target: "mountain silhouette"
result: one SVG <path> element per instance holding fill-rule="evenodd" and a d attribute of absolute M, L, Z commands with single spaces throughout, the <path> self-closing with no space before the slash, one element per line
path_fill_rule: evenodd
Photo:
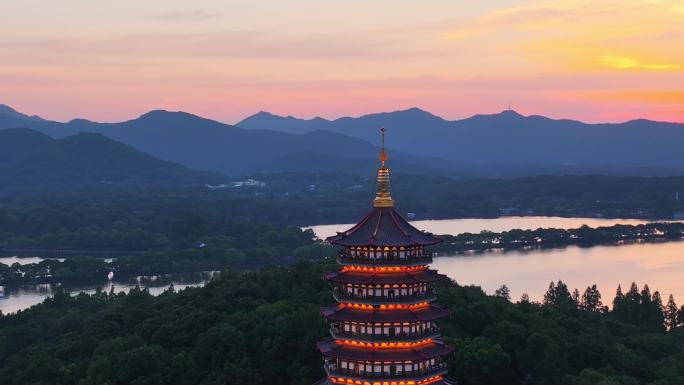
<path fill-rule="evenodd" d="M 445 159 L 455 163 L 472 165 L 473 170 L 486 170 L 491 174 L 499 166 L 502 174 L 575 173 L 601 172 L 619 174 L 662 174 L 677 173 L 684 169 L 684 160 L 679 149 L 684 140 L 684 124 L 637 120 L 616 124 L 588 124 L 571 120 L 557 120 L 539 116 L 524 116 L 514 111 L 504 111 L 498 114 L 478 115 L 462 120 L 449 121 L 417 108 L 407 110 L 366 115 L 355 118 L 346 117 L 334 120 L 308 120 L 284 117 L 262 112 L 239 122 L 238 126 L 253 129 L 270 129 L 304 133 L 310 130 L 326 130 L 366 140 L 372 139 L 378 127 L 383 126 L 389 128 L 388 147 L 413 155 L 428 155 Z"/>
<path fill-rule="evenodd" d="M 57 184 L 102 183 L 150 182 L 176 184 L 199 183 L 210 183 L 225 181 L 225 177 L 216 173 L 192 170 L 174 163 L 157 159 L 140 151 L 99 134 L 89 133 L 81 133 L 60 139 L 54 139 L 46 135 L 30 129 L 0 129 L 0 183 L 7 185 L 34 184 L 44 186 Z"/>
<path fill-rule="evenodd" d="M 370 175 L 377 166 L 379 147 L 363 140 L 337 133 L 322 131 L 312 131 L 299 135 L 272 130 L 246 129 L 222 123 L 187 113 L 156 110 L 142 115 L 138 118 L 118 123 L 99 123 L 78 119 L 65 123 L 46 121 L 36 121 L 0 114 L 0 128 L 24 127 L 33 129 L 56 138 L 60 138 L 82 132 L 94 132 L 129 145 L 139 150 L 158 158 L 179 163 L 190 168 L 216 171 L 232 175 L 238 175 L 259 172 L 308 171 L 326 171 Z M 470 176 L 468 169 L 446 161 L 426 156 L 407 155 L 397 151 L 391 154 L 392 164 L 403 171 L 462 176 Z M 378 130 L 375 130 L 374 141 L 378 142 Z"/>
<path fill-rule="evenodd" d="M 300 119 L 290 116 L 282 117 L 262 111 L 233 126 L 187 113 L 158 110 L 151 111 L 135 119 L 116 123 L 100 123 L 78 118 L 65 123 L 44 120 L 26 115 L 7 107 L 0 111 L 0 128 L 31 128 L 55 138 L 61 138 L 83 132 L 94 132 L 129 145 L 152 156 L 181 164 L 189 168 L 216 171 L 230 175 L 240 175 L 258 172 L 311 171 L 340 172 L 369 175 L 377 168 L 378 127 L 388 127 L 387 143 L 393 168 L 404 172 L 448 175 L 454 177 L 509 177 L 548 174 L 595 174 L 653 176 L 681 174 L 684 169 L 684 157 L 679 156 L 680 143 L 684 143 L 684 124 L 637 120 L 616 124 L 588 124 L 577 121 L 552 119 L 541 116 L 525 116 L 510 110 L 495 114 L 477 115 L 461 120 L 446 120 L 418 108 L 328 120 L 322 118 Z"/>
<path fill-rule="evenodd" d="M 21 113 L 6 105 L 2 104 L 0 104 L 0 114 L 3 115 L 11 116 L 20 119 L 25 119 L 39 121 L 44 120 L 38 116 L 35 115 L 31 116 L 24 114 Z"/>

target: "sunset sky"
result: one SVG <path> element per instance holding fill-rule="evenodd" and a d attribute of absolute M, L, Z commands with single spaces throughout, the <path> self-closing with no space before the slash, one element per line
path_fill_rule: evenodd
<path fill-rule="evenodd" d="M 598 122 L 644 118 L 684 122 L 684 0 L 612 0 L 488 1 L 330 0 L 246 1 L 130 0 L 108 1 L 78 0 L 22 0 L 3 3 L 0 7 L 0 101 L 21 111 L 60 121 L 78 117 L 102 121 L 115 121 L 133 118 L 151 109 L 181 110 L 232 123 L 261 110 L 307 118 L 320 116 L 328 118 L 402 109 L 416 106 L 451 120 L 479 113 L 494 113 L 511 106 L 521 113 Z"/>

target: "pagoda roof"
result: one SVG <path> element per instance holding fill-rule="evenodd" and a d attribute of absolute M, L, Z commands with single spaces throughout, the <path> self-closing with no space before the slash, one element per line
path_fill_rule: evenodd
<path fill-rule="evenodd" d="M 374 348 L 351 346 L 339 343 L 334 340 L 327 340 L 318 342 L 318 347 L 322 354 L 328 357 L 346 359 L 356 361 L 414 361 L 434 358 L 448 354 L 455 350 L 451 347 L 438 340 L 431 343 L 411 348 L 399 348 L 395 349 L 379 348 Z"/>
<path fill-rule="evenodd" d="M 367 284 L 374 285 L 397 284 L 409 284 L 428 283 L 438 281 L 446 278 L 445 275 L 437 273 L 437 271 L 427 269 L 423 270 L 410 272 L 375 273 L 356 271 L 328 272 L 324 273 L 325 279 L 333 282 L 347 284 Z"/>
<path fill-rule="evenodd" d="M 394 247 L 420 245 L 426 246 L 436 244 L 442 240 L 429 233 L 419 230 L 413 226 L 407 221 L 392 207 L 374 207 L 360 222 L 348 230 L 327 238 L 327 241 L 333 244 L 343 246 L 371 246 Z"/>
<path fill-rule="evenodd" d="M 371 323 L 404 322 L 411 322 L 432 321 L 447 316 L 448 312 L 440 307 L 435 305 L 430 305 L 426 307 L 415 309 L 394 309 L 390 310 L 370 309 L 365 310 L 342 306 L 343 305 L 337 305 L 321 308 L 321 314 L 326 318 L 333 321 L 341 321 Z"/>

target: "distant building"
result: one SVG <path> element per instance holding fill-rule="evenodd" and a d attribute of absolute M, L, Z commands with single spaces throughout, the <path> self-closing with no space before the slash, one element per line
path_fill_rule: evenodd
<path fill-rule="evenodd" d="M 517 215 L 519 211 L 520 210 L 516 207 L 510 207 L 508 208 L 500 208 L 499 211 L 499 216 L 510 216 Z"/>
<path fill-rule="evenodd" d="M 214 185 L 206 184 L 205 186 L 210 189 L 238 188 L 247 187 L 257 187 L 261 188 L 266 186 L 265 182 L 253 179 L 252 178 L 242 181 L 235 181 L 228 184 L 222 184 Z"/>

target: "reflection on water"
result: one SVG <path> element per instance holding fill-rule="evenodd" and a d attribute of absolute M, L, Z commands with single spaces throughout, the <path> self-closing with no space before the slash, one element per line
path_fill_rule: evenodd
<path fill-rule="evenodd" d="M 99 285 L 73 286 L 56 284 L 24 285 L 17 288 L 5 288 L 0 285 L 0 311 L 6 314 L 30 307 L 41 302 L 47 297 L 53 294 L 58 287 L 63 286 L 73 294 L 77 294 L 81 292 L 92 294 L 96 292 L 98 286 L 108 293 L 113 287 L 115 292 L 127 292 L 137 286 L 148 289 L 151 295 L 159 295 L 173 285 L 176 290 L 181 290 L 187 287 L 202 286 L 221 272 L 215 271 L 207 272 L 134 277 L 128 280 L 122 281 L 104 282 Z"/>
<path fill-rule="evenodd" d="M 550 228 L 567 229 L 578 228 L 585 224 L 591 227 L 610 226 L 617 224 L 624 224 L 633 225 L 647 223 L 648 221 L 633 219 L 574 218 L 530 216 L 523 217 L 505 217 L 490 219 L 472 218 L 460 219 L 430 220 L 410 221 L 413 225 L 420 229 L 436 234 L 458 234 L 466 232 L 477 233 L 486 230 L 497 232 L 507 231 L 513 229 L 525 229 Z M 323 239 L 336 233 L 350 228 L 355 224 L 336 224 L 332 225 L 319 225 L 310 227 L 319 238 Z"/>
<path fill-rule="evenodd" d="M 680 302 L 684 302 L 684 242 L 641 243 L 618 246 L 598 246 L 586 248 L 574 246 L 560 249 L 540 249 L 482 253 L 465 256 L 461 255 L 436 257 L 432 267 L 463 285 L 478 285 L 491 294 L 504 283 L 510 288 L 513 300 L 518 300 L 523 293 L 528 293 L 531 299 L 541 301 L 552 280 L 563 280 L 571 289 L 576 288 L 580 289 L 580 294 L 588 286 L 596 283 L 603 296 L 604 305 L 610 305 L 619 283 L 626 291 L 634 280 L 641 287 L 647 283 L 653 291 L 658 290 L 666 301 L 669 294 L 673 294 Z"/>

